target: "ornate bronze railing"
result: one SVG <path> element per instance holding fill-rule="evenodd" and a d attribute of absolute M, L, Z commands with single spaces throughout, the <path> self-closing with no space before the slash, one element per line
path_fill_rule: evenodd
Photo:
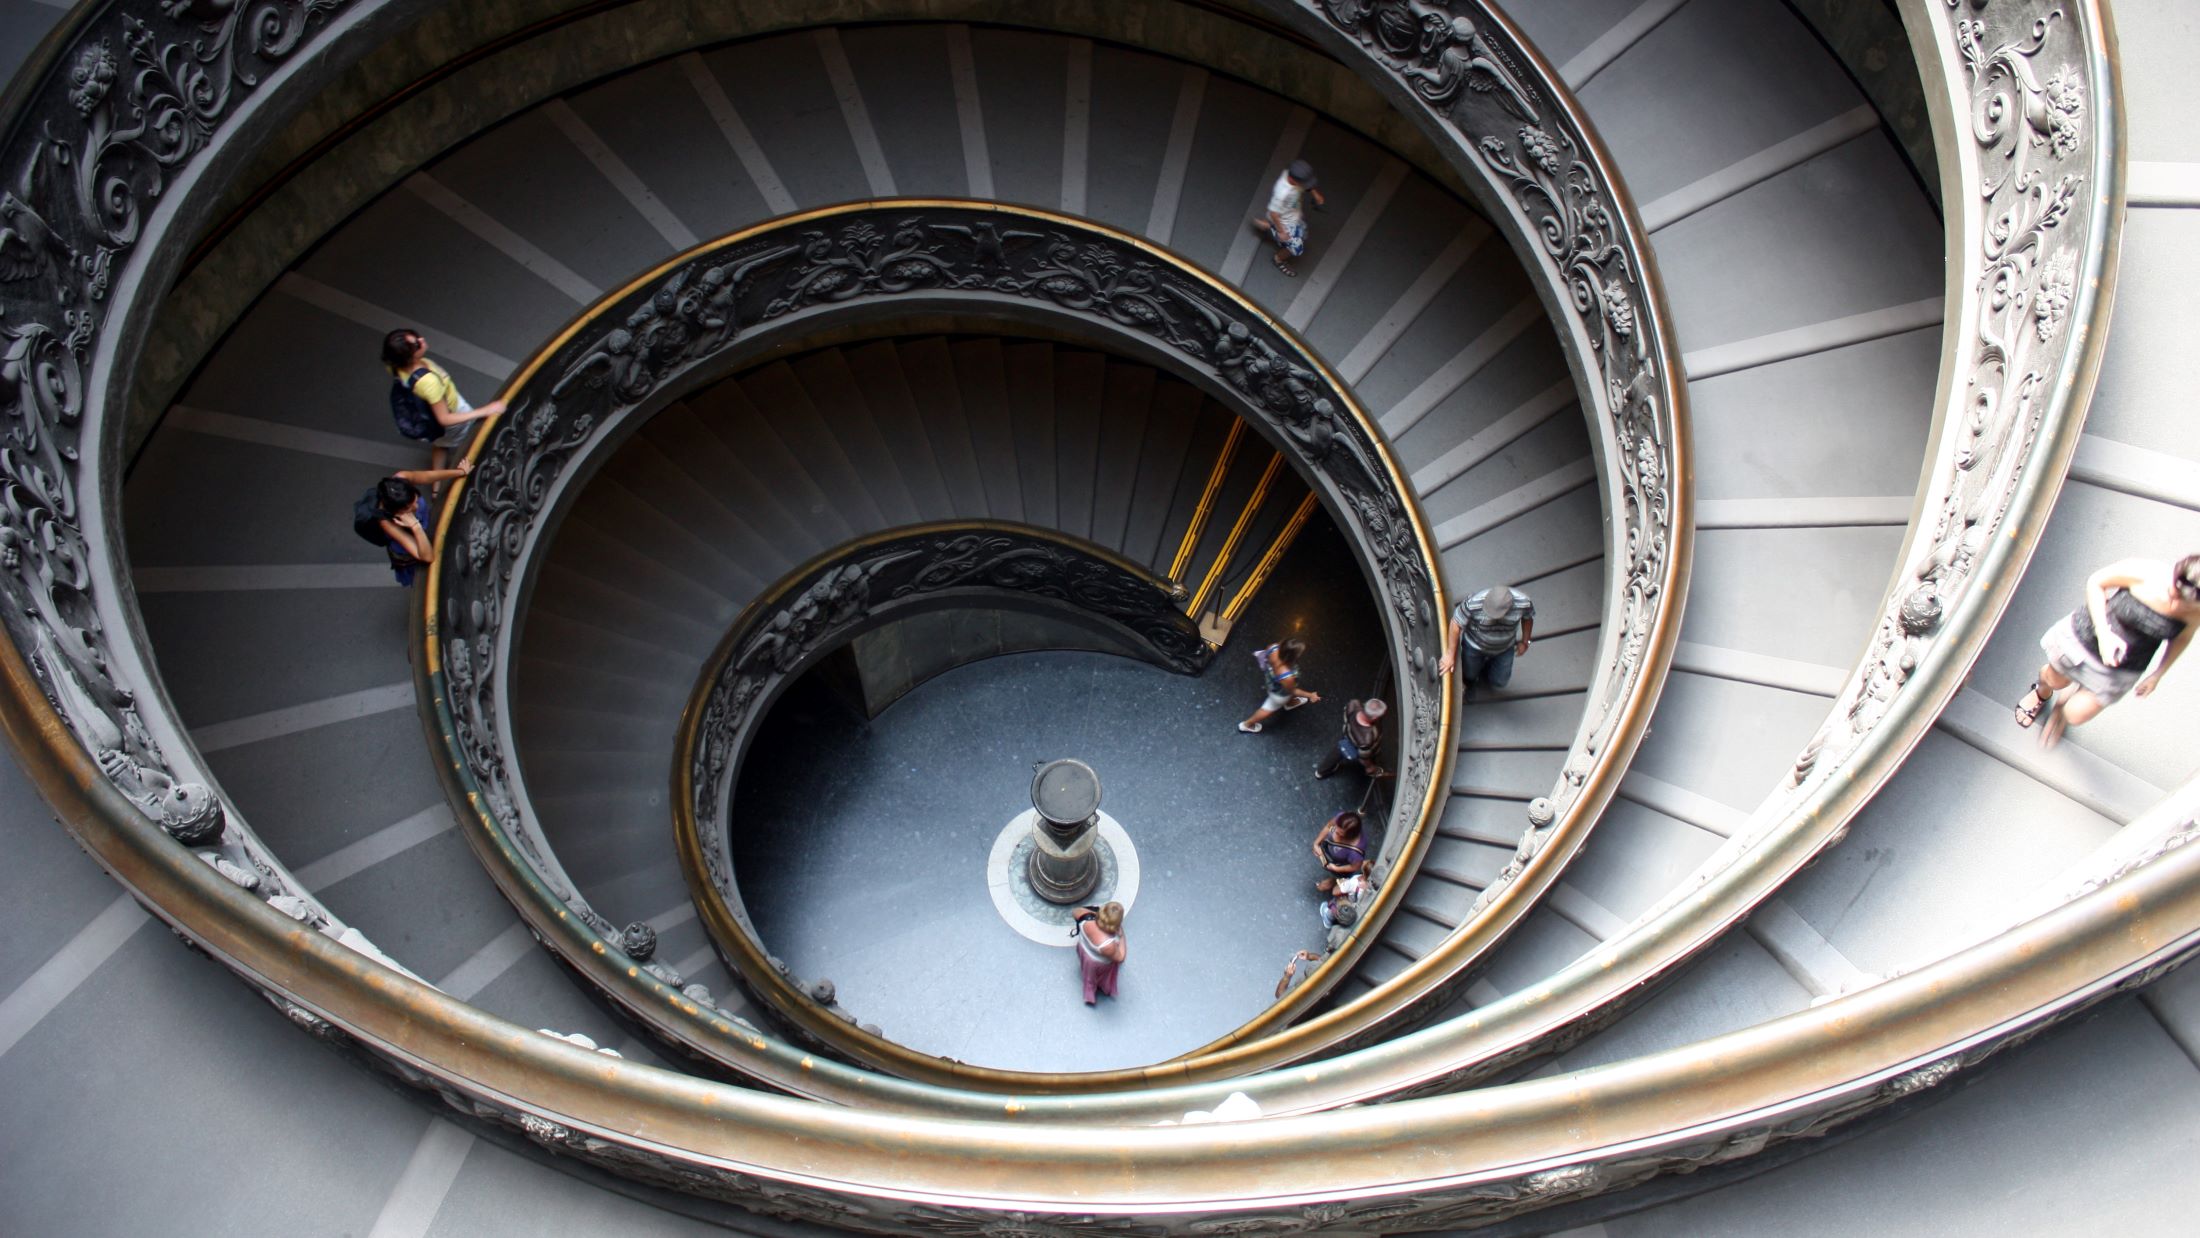
<path fill-rule="evenodd" d="M 1932 101 L 1943 185 L 1967 187 L 1947 199 L 1948 314 L 1929 462 L 1914 521 L 1870 647 L 1788 780 L 1698 872 L 1632 925 L 1545 981 L 1443 1024 L 1327 1065 L 1315 1084 L 1269 1075 L 1245 1089 L 1271 1109 L 1293 1111 L 1464 1087 L 1526 1059 L 1556 1052 L 1603 1026 L 1743 917 L 1845 831 L 1847 823 L 1894 772 L 1965 679 L 2036 547 L 2077 440 L 2105 339 L 2123 211 L 2121 120 L 2108 23 L 2098 4 L 2053 0 L 1989 5 L 1983 0 L 1906 0 L 1901 7 Z M 1306 0 L 1301 8 L 1363 41 L 1405 108 L 1443 83 L 1437 60 L 1458 51 L 1450 71 L 1480 73 L 1488 94 L 1513 95 L 1487 75 L 1509 70 L 1510 50 L 1484 25 L 1458 29 L 1415 62 L 1396 6 L 1347 0 Z M 1463 167 L 1502 152 L 1458 139 L 1439 110 L 1424 125 Z M 1220 1089 L 1202 1085 L 1170 1094 L 1165 1102 L 1196 1109 L 1219 1099 Z"/>
<path fill-rule="evenodd" d="M 614 1172 L 801 1220 L 878 1232 L 969 1233 L 981 1229 L 1137 1235 L 1277 1228 L 1415 1229 L 1504 1216 L 1755 1153 L 1915 1094 L 2115 990 L 2146 981 L 2193 949 L 2200 920 L 2200 848 L 2181 845 L 1978 946 L 1811 1010 L 1684 1048 L 1554 1079 L 1315 1116 L 1222 1126 L 1106 1130 L 1030 1120 L 1035 1106 L 998 1097 L 992 1126 L 863 1113 L 728 1088 L 591 1053 L 486 1015 L 305 926 L 178 845 L 161 823 L 190 820 L 188 748 L 138 651 L 116 555 L 110 416 L 134 361 L 135 331 L 212 187 L 200 184 L 212 147 L 251 142 L 266 126 L 260 107 L 308 56 L 335 60 L 361 9 L 337 0 L 255 5 L 241 35 L 237 7 L 212 0 L 188 6 L 114 5 L 81 12 L 43 78 L 16 91 L 5 129 L 10 168 L 53 169 L 56 148 L 94 159 L 13 187 L 45 257 L 0 293 L 10 314 L 11 420 L 0 470 L 0 575 L 10 639 L 0 650 L 0 725 L 72 832 L 137 899 L 308 1027 L 456 1106 Z M 1565 1020 L 1610 1008 L 1817 850 L 1896 763 L 1962 675 L 2031 549 L 2071 447 L 2105 326 L 2122 196 L 2108 30 L 2096 4 L 1905 1 L 1904 14 L 1945 100 L 1936 120 L 1950 167 L 1951 307 L 1941 443 L 1879 645 L 1756 843 L 1689 896 L 1554 980 L 1484 1012 L 1329 1063 L 1381 1095 L 1379 1075 L 1439 1082 L 1443 1053 L 1461 1061 L 1556 1043 Z"/>
<path fill-rule="evenodd" d="M 1558 878 L 1606 807 L 1644 734 L 1677 645 L 1693 539 L 1686 396 L 1678 350 L 1650 248 L 1614 162 L 1556 73 L 1501 12 L 1487 3 L 1399 4 L 1360 0 L 1279 0 L 1270 5 L 1340 60 L 1356 66 L 1412 118 L 1477 195 L 1530 272 L 1569 359 L 1597 451 L 1607 529 L 1605 602 L 1594 673 L 1582 719 L 1551 791 L 1528 803 L 1514 857 L 1476 898 L 1472 915 L 1440 944 L 1364 998 L 1298 1030 L 1329 1049 L 1362 1047 L 1451 1010 L 1489 953 Z"/>
<path fill-rule="evenodd" d="M 108 409 L 123 405 L 144 322 L 166 285 L 176 256 L 159 242 L 192 224 L 184 204 L 206 205 L 203 178 L 215 140 L 247 141 L 275 120 L 271 98 L 310 50 L 325 50 L 353 31 L 360 13 L 340 0 L 255 5 L 80 5 L 46 40 L 8 92 L 4 202 L 9 259 L 0 278 L 0 396 L 8 410 L 0 442 L 0 615 L 16 658 L 17 687 L 37 700 L 45 743 L 80 743 L 105 783 L 127 800 L 136 823 L 154 825 L 228 881 L 304 927 L 388 962 L 298 883 L 214 789 L 141 649 L 132 594 L 119 581 L 123 558 Z"/>
<path fill-rule="evenodd" d="M 641 1181 L 742 1205 L 770 1216 L 883 1234 L 968 1234 L 985 1226 L 1141 1238 L 1279 1228 L 1399 1232 L 1514 1215 L 1755 1154 L 1925 1091 L 2105 996 L 2149 981 L 2200 945 L 2200 848 L 2186 847 L 1991 941 L 1827 1005 L 1665 1053 L 1549 1079 L 1329 1114 L 1246 1123 L 1112 1129 L 1021 1121 L 1019 1102 L 1001 1099 L 993 1125 L 863 1112 L 768 1096 L 603 1056 L 495 1018 L 297 926 L 232 886 L 151 829 L 72 742 L 64 740 L 34 772 L 77 836 L 147 905 L 281 1005 L 300 1026 L 441 1097 L 463 1116 L 508 1127 L 563 1154 Z M 36 751 L 46 714 L 13 647 L 0 650 L 10 685 L 0 715 L 12 742 Z"/>

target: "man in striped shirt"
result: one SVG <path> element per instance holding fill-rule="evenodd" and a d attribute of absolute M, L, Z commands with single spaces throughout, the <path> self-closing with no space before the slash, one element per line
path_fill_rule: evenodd
<path fill-rule="evenodd" d="M 1497 690 L 1510 683 L 1515 657 L 1526 652 L 1532 640 L 1534 605 L 1530 597 L 1506 585 L 1495 585 L 1474 594 L 1455 605 L 1449 620 L 1446 651 L 1438 666 L 1441 674 L 1449 674 L 1463 658 L 1463 672 L 1468 698 L 1472 700 L 1474 685 L 1479 682 Z"/>

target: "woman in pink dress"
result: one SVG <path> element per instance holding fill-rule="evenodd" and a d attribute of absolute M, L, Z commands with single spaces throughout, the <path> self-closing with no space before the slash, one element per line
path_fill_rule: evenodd
<path fill-rule="evenodd" d="M 1075 917 L 1076 945 L 1086 1006 L 1095 1006 L 1097 994 L 1117 996 L 1118 974 L 1127 952 L 1122 926 L 1125 911 L 1121 903 L 1111 901 L 1097 908 L 1088 906 L 1080 908 Z"/>

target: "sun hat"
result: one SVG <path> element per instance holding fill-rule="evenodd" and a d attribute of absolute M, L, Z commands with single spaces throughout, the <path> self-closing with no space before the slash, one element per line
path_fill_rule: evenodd
<path fill-rule="evenodd" d="M 1519 608 L 1519 595 L 1508 585 L 1492 585 L 1480 594 L 1482 612 L 1486 619 L 1501 621 L 1511 617 Z M 1502 601 L 1502 609 L 1497 605 Z"/>

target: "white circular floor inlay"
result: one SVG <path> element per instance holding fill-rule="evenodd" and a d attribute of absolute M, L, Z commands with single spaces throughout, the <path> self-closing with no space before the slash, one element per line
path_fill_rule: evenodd
<path fill-rule="evenodd" d="M 993 904 L 1004 921 L 1019 935 L 1040 944 L 1064 948 L 1072 947 L 1071 918 L 1075 908 L 1045 902 L 1029 887 L 1022 870 L 1036 812 L 1028 809 L 1015 816 L 996 837 L 987 862 L 986 875 Z M 1140 882 L 1140 862 L 1129 835 L 1113 817 L 1103 811 L 1098 814 L 1098 849 L 1102 851 L 1102 880 L 1086 901 L 1091 903 L 1120 902 L 1128 912 L 1135 900 Z"/>

